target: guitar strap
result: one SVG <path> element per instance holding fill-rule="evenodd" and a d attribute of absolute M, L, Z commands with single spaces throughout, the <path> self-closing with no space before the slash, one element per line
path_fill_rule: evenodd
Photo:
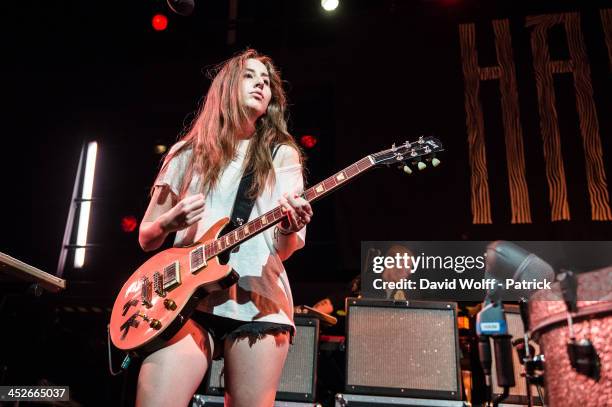
<path fill-rule="evenodd" d="M 251 199 L 247 197 L 247 192 L 251 187 L 253 180 L 253 172 L 249 172 L 244 174 L 239 184 L 239 185 L 230 219 L 234 228 L 239 226 L 247 221 L 249 217 L 255 202 L 255 199 Z M 272 146 L 271 156 L 273 161 L 281 145 L 280 144 Z"/>

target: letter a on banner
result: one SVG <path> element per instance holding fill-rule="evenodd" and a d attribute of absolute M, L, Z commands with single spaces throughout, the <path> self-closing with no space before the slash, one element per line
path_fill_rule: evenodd
<path fill-rule="evenodd" d="M 599 124 L 594 101 L 589 62 L 583 37 L 580 27 L 579 13 L 556 14 L 527 17 L 526 25 L 533 28 L 531 41 L 539 104 L 540 125 L 543 141 L 545 163 L 551 209 L 551 221 L 571 220 L 567 194 L 567 189 L 560 137 L 558 119 L 555 103 L 555 93 L 553 79 L 553 74 L 572 73 L 576 95 L 576 104 L 585 155 L 586 173 L 591 210 L 591 219 L 597 221 L 608 221 L 612 220 L 599 128 Z M 565 28 L 570 56 L 570 60 L 551 60 L 547 39 L 550 28 L 561 23 Z"/>

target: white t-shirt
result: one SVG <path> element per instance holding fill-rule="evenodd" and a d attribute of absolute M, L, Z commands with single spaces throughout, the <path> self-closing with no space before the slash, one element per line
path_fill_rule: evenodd
<path fill-rule="evenodd" d="M 220 316 L 245 321 L 263 321 L 293 325 L 293 303 L 291 291 L 286 271 L 273 243 L 273 227 L 242 243 L 238 252 L 231 254 L 229 264 L 240 276 L 238 282 L 230 288 L 212 293 L 203 299 L 198 306 L 198 310 Z M 206 195 L 204 216 L 200 222 L 176 233 L 174 245 L 179 246 L 190 244 L 199 239 L 218 219 L 230 216 L 242 175 L 242 166 L 249 141 L 240 141 L 236 158 L 222 172 L 216 187 Z M 298 164 L 275 169 L 276 183 L 268 182 L 262 194 L 257 198 L 249 219 L 249 221 L 277 207 L 279 198 L 285 193 L 302 192 L 303 188 L 302 166 Z M 181 180 L 186 170 L 192 149 L 188 149 L 173 158 L 154 182 L 156 186 L 169 186 L 173 193 L 178 196 Z M 283 145 L 279 148 L 274 161 L 282 162 L 285 155 L 291 153 L 291 147 Z M 188 195 L 193 195 L 199 193 L 198 179 L 196 175 L 189 186 Z M 298 232 L 298 248 L 304 247 L 306 227 Z M 172 147 L 171 152 L 176 151 L 184 142 L 179 142 Z"/>

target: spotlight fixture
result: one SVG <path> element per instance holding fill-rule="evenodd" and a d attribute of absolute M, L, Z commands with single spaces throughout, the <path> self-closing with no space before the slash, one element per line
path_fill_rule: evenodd
<path fill-rule="evenodd" d="M 339 0 L 321 0 L 321 6 L 324 10 L 329 12 L 333 11 L 337 8 L 339 4 Z"/>
<path fill-rule="evenodd" d="M 188 16 L 192 14 L 194 10 L 195 5 L 194 0 L 167 0 L 167 4 L 172 11 L 182 16 Z"/>

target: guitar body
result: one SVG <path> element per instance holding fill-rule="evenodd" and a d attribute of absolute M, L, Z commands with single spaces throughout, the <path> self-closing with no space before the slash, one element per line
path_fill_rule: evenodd
<path fill-rule="evenodd" d="M 122 287 L 113 306 L 110 323 L 110 334 L 112 342 L 117 348 L 133 354 L 153 352 L 163 347 L 167 341 L 173 337 L 185 323 L 201 299 L 211 292 L 224 289 L 234 284 L 238 279 L 238 275 L 228 264 L 221 264 L 218 257 L 209 258 L 204 266 L 195 272 L 191 272 L 190 253 L 197 247 L 214 240 L 228 223 L 228 217 L 217 221 L 195 244 L 187 247 L 174 247 L 163 251 L 153 256 L 135 271 Z M 161 279 L 161 287 L 173 283 L 171 287 L 165 289 L 158 287 Z M 168 275 L 175 276 L 174 280 L 169 280 Z"/>

